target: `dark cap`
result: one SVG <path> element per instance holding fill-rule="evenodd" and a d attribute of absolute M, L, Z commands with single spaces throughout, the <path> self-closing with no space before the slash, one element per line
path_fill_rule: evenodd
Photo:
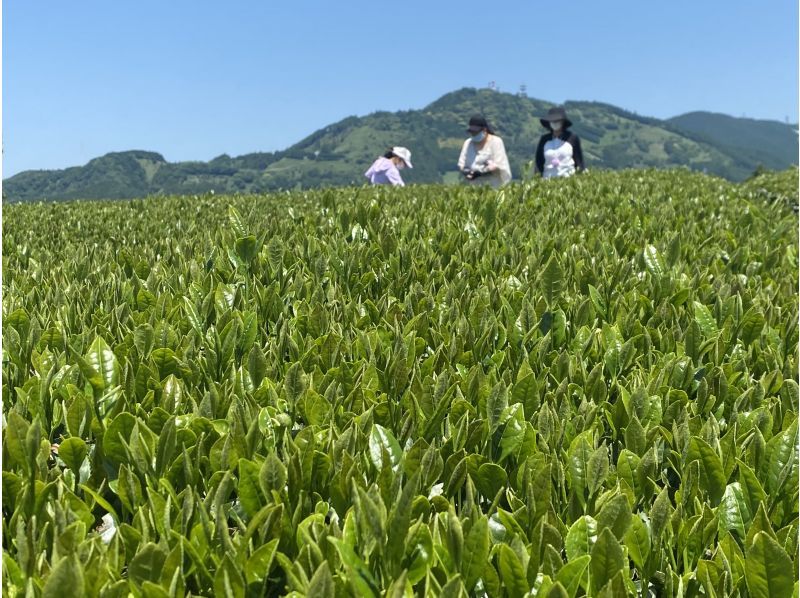
<path fill-rule="evenodd" d="M 540 118 L 541 125 L 548 129 L 551 129 L 550 122 L 551 121 L 559 120 L 564 121 L 563 126 L 564 131 L 572 125 L 571 121 L 567 117 L 566 113 L 563 107 L 557 106 L 550 109 L 549 110 L 546 117 Z"/>
<path fill-rule="evenodd" d="M 470 118 L 467 133 L 476 133 L 484 129 L 487 129 L 489 133 L 493 133 L 493 131 L 484 117 L 480 115 L 475 115 Z"/>

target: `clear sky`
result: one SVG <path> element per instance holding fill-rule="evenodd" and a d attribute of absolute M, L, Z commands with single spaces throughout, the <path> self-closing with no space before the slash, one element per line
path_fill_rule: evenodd
<path fill-rule="evenodd" d="M 610 103 L 643 115 L 665 118 L 698 109 L 756 118 L 798 121 L 798 0 L 588 1 L 546 3 L 532 0 L 477 2 L 249 0 L 213 1 L 6 0 L 2 16 L 2 106 L 3 178 L 23 170 L 75 166 L 113 150 L 142 149 L 161 152 L 168 161 L 208 160 L 222 153 L 233 155 L 286 148 L 321 127 L 351 115 L 364 115 L 374 111 L 422 108 L 445 93 L 464 87 L 484 87 L 493 80 L 502 91 L 517 91 L 525 83 L 529 96 L 550 101 L 591 100 Z"/>

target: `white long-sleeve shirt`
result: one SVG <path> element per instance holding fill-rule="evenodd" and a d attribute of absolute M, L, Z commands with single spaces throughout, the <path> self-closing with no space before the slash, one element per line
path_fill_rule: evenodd
<path fill-rule="evenodd" d="M 469 182 L 473 184 L 488 184 L 494 187 L 499 187 L 509 182 L 512 178 L 510 167 L 502 138 L 490 134 L 483 147 L 479 150 L 474 142 L 470 138 L 464 142 L 458 162 L 459 171 L 465 168 L 481 172 L 492 171 Z"/>
<path fill-rule="evenodd" d="M 404 186 L 404 183 L 397 167 L 392 160 L 384 157 L 379 157 L 363 175 L 368 178 L 372 184 L 390 184 L 396 186 Z"/>

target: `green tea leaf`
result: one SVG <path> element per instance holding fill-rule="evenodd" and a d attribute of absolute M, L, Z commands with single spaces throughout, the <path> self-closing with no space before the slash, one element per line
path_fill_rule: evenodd
<path fill-rule="evenodd" d="M 644 569 L 650 554 L 650 536 L 648 528 L 639 516 L 633 516 L 631 520 L 631 524 L 624 536 L 624 544 L 628 549 L 628 553 L 631 559 L 641 572 Z"/>
<path fill-rule="evenodd" d="M 770 496 L 778 496 L 791 471 L 797 467 L 798 428 L 797 419 L 785 430 L 768 442 L 767 448 L 766 471 L 766 490 Z"/>
<path fill-rule="evenodd" d="M 249 375 L 254 388 L 258 388 L 265 377 L 267 369 L 267 361 L 262 349 L 258 344 L 254 344 L 250 350 L 248 357 L 248 375 Z"/>
<path fill-rule="evenodd" d="M 149 323 L 145 323 L 136 327 L 134 331 L 134 344 L 139 353 L 142 358 L 146 358 L 149 354 L 153 347 L 154 339 L 154 329 Z"/>
<path fill-rule="evenodd" d="M 214 596 L 223 596 L 226 598 L 244 598 L 245 594 L 245 588 L 244 579 L 239 569 L 233 561 L 230 554 L 226 554 L 223 559 L 221 565 L 217 571 L 214 580 Z"/>
<path fill-rule="evenodd" d="M 569 479 L 573 491 L 577 493 L 581 500 L 583 500 L 583 492 L 587 485 L 587 473 L 588 465 L 594 450 L 591 443 L 591 432 L 587 431 L 577 436 L 572 442 L 567 453 L 567 459 Z"/>
<path fill-rule="evenodd" d="M 598 533 L 601 533 L 606 528 L 610 529 L 618 540 L 622 540 L 631 522 L 632 518 L 631 507 L 625 494 L 617 494 L 605 502 L 597 516 L 597 525 Z"/>
<path fill-rule="evenodd" d="M 259 478 L 260 487 L 266 497 L 271 496 L 271 492 L 275 491 L 279 493 L 283 492 L 287 479 L 287 472 L 285 466 L 274 452 L 269 454 L 260 469 Z"/>
<path fill-rule="evenodd" d="M 473 481 L 478 490 L 484 497 L 492 499 L 496 496 L 498 491 L 507 483 L 507 471 L 495 463 L 483 463 L 478 469 Z"/>
<path fill-rule="evenodd" d="M 296 362 L 290 366 L 286 374 L 284 385 L 285 390 L 288 401 L 293 405 L 302 397 L 307 387 L 303 370 L 300 363 Z"/>
<path fill-rule="evenodd" d="M 258 247 L 256 237 L 252 235 L 237 238 L 235 242 L 235 250 L 237 255 L 243 262 L 247 263 L 253 260 L 258 253 L 259 248 Z"/>
<path fill-rule="evenodd" d="M 586 480 L 590 496 L 595 494 L 602 486 L 608 474 L 609 467 L 608 456 L 608 450 L 604 444 L 593 451 L 587 465 Z"/>
<path fill-rule="evenodd" d="M 155 583 L 159 583 L 164 562 L 167 558 L 167 554 L 165 550 L 159 546 L 153 543 L 147 543 L 144 547 L 140 548 L 130 562 L 128 569 L 129 578 L 139 586 L 145 581 L 149 581 Z"/>
<path fill-rule="evenodd" d="M 598 528 L 596 520 L 590 516 L 586 515 L 577 519 L 570 527 L 565 540 L 565 548 L 569 563 L 585 555 L 589 555 L 597 539 Z"/>
<path fill-rule="evenodd" d="M 116 464 L 128 463 L 128 453 L 125 448 L 125 444 L 129 443 L 132 432 L 136 423 L 136 418 L 128 412 L 122 412 L 113 419 L 109 425 L 103 437 L 103 447 L 105 455 Z"/>
<path fill-rule="evenodd" d="M 103 384 L 103 388 L 110 388 L 119 384 L 119 363 L 114 353 L 104 340 L 98 336 L 94 341 L 85 357 L 87 362 L 98 374 L 102 380 Z"/>
<path fill-rule="evenodd" d="M 399 469 L 402 456 L 402 449 L 390 430 L 378 424 L 373 424 L 369 439 L 369 458 L 378 471 L 384 467 L 383 458 L 384 450 L 389 457 L 389 464 L 395 472 Z"/>
<path fill-rule="evenodd" d="M 64 440 L 59 447 L 58 455 L 69 468 L 76 472 L 80 469 L 82 463 L 88 453 L 88 447 L 83 439 L 75 437 L 71 437 Z"/>
<path fill-rule="evenodd" d="M 541 273 L 541 279 L 542 291 L 546 301 L 549 306 L 554 306 L 560 295 L 564 276 L 563 271 L 554 254 L 552 254 Z"/>
<path fill-rule="evenodd" d="M 514 597 L 522 597 L 526 595 L 529 589 L 527 585 L 526 574 L 522 564 L 514 551 L 507 544 L 501 544 L 499 551 L 499 569 L 502 582 L 509 596 Z"/>
<path fill-rule="evenodd" d="M 707 491 L 712 501 L 712 506 L 716 506 L 722 497 L 726 486 L 726 481 L 720 457 L 709 444 L 699 437 L 692 437 L 689 444 L 689 448 L 686 460 L 687 464 L 693 461 L 698 460 L 701 466 L 701 482 L 703 489 Z"/>
<path fill-rule="evenodd" d="M 238 465 L 238 493 L 242 506 L 251 518 L 264 506 L 264 499 L 260 487 L 260 467 L 254 462 L 240 457 Z"/>
<path fill-rule="evenodd" d="M 362 559 L 357 556 L 351 547 L 340 538 L 328 536 L 328 541 L 332 543 L 337 549 L 343 564 L 348 573 L 346 580 L 352 585 L 355 595 L 369 597 L 377 596 L 377 591 L 378 585 L 374 577 L 366 566 Z"/>
<path fill-rule="evenodd" d="M 277 552 L 279 538 L 276 538 L 257 548 L 248 559 L 245 566 L 245 570 L 246 580 L 248 584 L 253 584 L 262 582 L 269 574 Z"/>
<path fill-rule="evenodd" d="M 740 484 L 737 482 L 727 486 L 720 503 L 718 513 L 720 532 L 725 531 L 736 531 L 740 539 L 745 539 L 745 528 L 753 517 L 746 500 Z"/>
<path fill-rule="evenodd" d="M 461 574 L 465 581 L 465 585 L 469 591 L 474 587 L 484 567 L 489 554 L 490 539 L 489 535 L 488 520 L 484 517 L 479 517 L 474 522 L 465 539 L 464 552 L 464 556 L 462 561 Z"/>
<path fill-rule="evenodd" d="M 602 296 L 596 287 L 590 284 L 589 283 L 588 288 L 592 304 L 596 312 L 605 318 L 607 312 L 607 308 L 606 303 Z"/>
<path fill-rule="evenodd" d="M 603 587 L 620 571 L 626 566 L 623 549 L 609 528 L 605 528 L 599 533 L 598 538 L 591 551 L 590 574 L 590 584 L 595 592 Z"/>
<path fill-rule="evenodd" d="M 718 335 L 719 332 L 716 321 L 708 308 L 703 304 L 697 301 L 693 302 L 695 319 L 703 334 L 707 339 L 714 338 Z"/>
<path fill-rule="evenodd" d="M 490 433 L 493 433 L 500 425 L 504 421 L 502 417 L 508 405 L 508 391 L 504 383 L 500 382 L 492 388 L 486 404 L 487 418 L 489 425 Z"/>
<path fill-rule="evenodd" d="M 738 469 L 738 475 L 741 488 L 746 504 L 747 510 L 752 514 L 758 509 L 758 505 L 766 499 L 766 494 L 754 471 L 745 463 L 738 459 L 736 461 Z"/>
<path fill-rule="evenodd" d="M 42 592 L 43 598 L 62 598 L 66 589 L 75 596 L 84 595 L 85 587 L 84 570 L 75 555 L 70 555 L 61 559 L 47 577 Z"/>
<path fill-rule="evenodd" d="M 569 560 L 558 572 L 556 576 L 556 581 L 560 583 L 570 598 L 574 598 L 582 586 L 585 589 L 588 585 L 588 577 L 587 573 L 591 558 L 588 554 L 583 554 L 585 555 Z"/>
<path fill-rule="evenodd" d="M 516 454 L 522 445 L 526 431 L 523 408 L 521 404 L 515 404 L 505 410 L 507 416 L 505 426 L 500 441 L 500 454 L 499 463 L 505 461 L 508 456 Z"/>
<path fill-rule="evenodd" d="M 318 596 L 321 598 L 333 598 L 335 595 L 335 585 L 327 561 L 323 561 L 321 565 L 318 567 L 310 581 L 307 592 L 308 596 Z"/>
<path fill-rule="evenodd" d="M 796 579 L 796 570 L 790 558 L 779 544 L 766 533 L 762 532 L 756 535 L 753 546 L 748 553 L 745 562 L 746 579 L 749 595 L 755 598 L 776 598 L 792 595 Z"/>
<path fill-rule="evenodd" d="M 663 260 L 656 247 L 652 245 L 647 245 L 644 250 L 643 255 L 648 272 L 656 279 L 660 279 L 664 276 L 666 269 Z"/>
<path fill-rule="evenodd" d="M 759 338 L 766 322 L 763 314 L 751 308 L 742 319 L 739 325 L 739 335 L 746 345 L 751 345 Z"/>

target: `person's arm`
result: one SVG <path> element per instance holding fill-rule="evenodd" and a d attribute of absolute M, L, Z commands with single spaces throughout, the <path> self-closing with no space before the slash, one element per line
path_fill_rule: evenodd
<path fill-rule="evenodd" d="M 397 186 L 404 186 L 404 183 L 399 173 L 399 171 L 394 165 L 386 170 L 386 174 L 387 178 L 392 185 Z"/>
<path fill-rule="evenodd" d="M 495 137 L 493 146 L 490 172 L 498 172 L 502 184 L 504 184 L 511 180 L 512 177 L 509 163 L 505 149 L 503 140 L 499 137 Z"/>
<path fill-rule="evenodd" d="M 581 145 L 578 136 L 573 134 L 571 141 L 571 143 L 573 150 L 573 159 L 577 171 L 583 171 L 585 168 L 583 158 Z"/>
<path fill-rule="evenodd" d="M 535 169 L 537 174 L 542 175 L 544 167 L 544 147 L 546 142 L 545 137 L 547 136 L 541 136 L 538 144 L 535 156 Z"/>
<path fill-rule="evenodd" d="M 371 178 L 374 173 L 375 166 L 375 162 L 373 162 L 373 163 L 369 168 L 364 174 L 365 177 L 371 180 Z"/>
<path fill-rule="evenodd" d="M 459 171 L 463 171 L 466 166 L 466 159 L 469 140 L 466 140 L 462 146 L 462 149 L 458 161 L 458 167 Z"/>

